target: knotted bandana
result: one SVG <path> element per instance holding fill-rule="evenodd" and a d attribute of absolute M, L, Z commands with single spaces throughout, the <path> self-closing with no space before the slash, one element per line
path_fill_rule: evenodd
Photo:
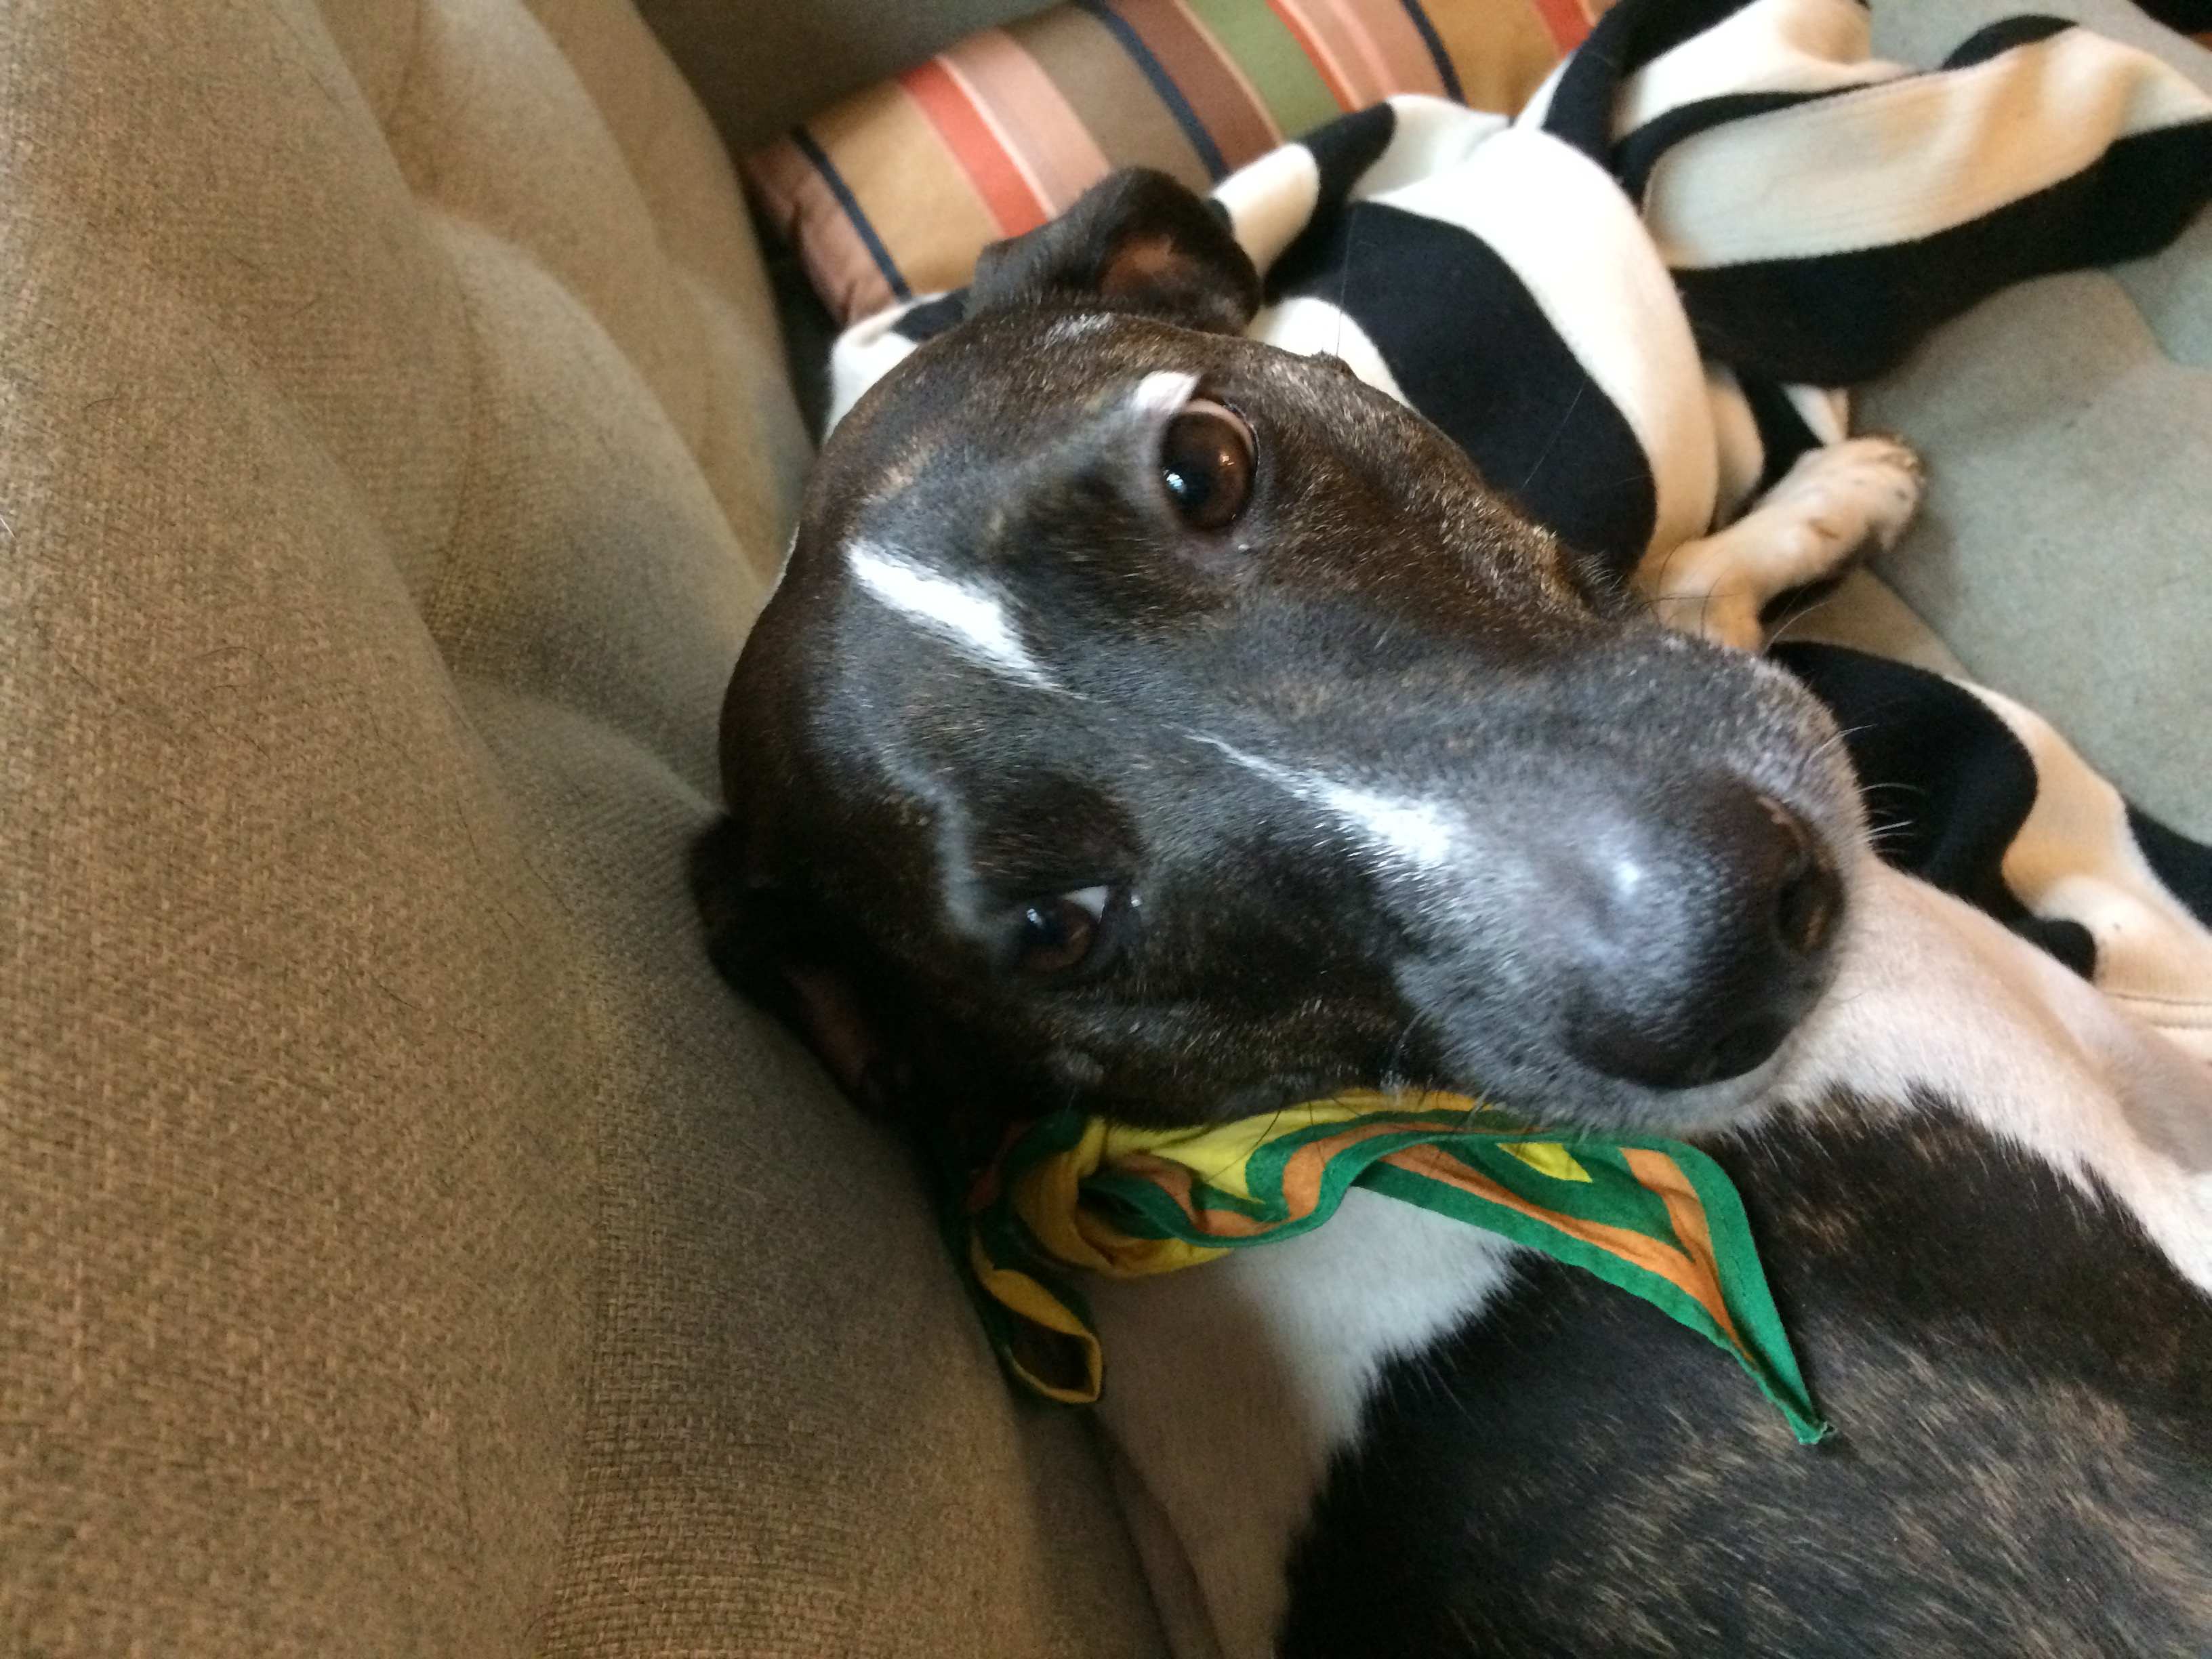
<path fill-rule="evenodd" d="M 1077 1405 L 1097 1400 L 1103 1381 L 1103 1356 L 1086 1306 L 1065 1269 L 1133 1278 L 1195 1266 L 1239 1249 L 1295 1237 L 1326 1222 L 1353 1185 L 1491 1231 L 1587 1271 L 1646 1300 L 1731 1353 L 1807 1444 L 1828 1433 L 1808 1393 L 1766 1285 L 1740 1199 L 1713 1160 L 1681 1143 L 1649 1137 L 1570 1135 L 1526 1127 L 1462 1096 L 1354 1091 L 1222 1125 L 1145 1130 L 1064 1111 L 1016 1130 L 970 1182 L 952 1224 L 953 1242 L 995 1349 L 1018 1382 L 1043 1398 Z"/>

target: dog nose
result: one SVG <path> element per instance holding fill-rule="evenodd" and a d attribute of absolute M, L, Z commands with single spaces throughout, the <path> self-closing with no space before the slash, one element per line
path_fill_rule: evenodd
<path fill-rule="evenodd" d="M 1788 807 L 1729 778 L 1668 791 L 1659 810 L 1598 824 L 1574 852 L 1586 901 L 1570 908 L 1569 970 L 1580 982 L 1570 1000 L 1569 1046 L 1595 1071 L 1655 1089 L 1676 1090 L 1742 1075 L 1767 1060 L 1816 1000 L 1826 981 L 1830 948 L 1843 910 L 1843 885 L 1814 831 Z"/>

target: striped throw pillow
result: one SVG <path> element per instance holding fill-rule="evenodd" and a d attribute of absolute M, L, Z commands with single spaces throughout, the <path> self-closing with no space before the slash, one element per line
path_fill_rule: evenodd
<path fill-rule="evenodd" d="M 798 251 L 832 314 L 848 323 L 911 295 L 965 283 L 981 246 L 1048 220 L 1114 166 L 1149 164 L 1202 190 L 1236 167 L 1344 112 L 1404 91 L 1442 94 L 1500 112 L 1516 110 L 1565 52 L 1580 41 L 1607 0 L 1073 0 L 1011 26 L 980 31 L 908 72 L 858 93 L 746 159 L 744 170 L 769 221 Z"/>

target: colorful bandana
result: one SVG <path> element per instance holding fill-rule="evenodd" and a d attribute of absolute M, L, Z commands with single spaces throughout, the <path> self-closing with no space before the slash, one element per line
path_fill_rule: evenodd
<path fill-rule="evenodd" d="M 1352 1092 L 1222 1125 L 1170 1130 L 1140 1129 L 1064 1111 L 1011 1133 L 997 1156 L 969 1181 L 952 1239 L 994 1345 L 1011 1375 L 1036 1395 L 1072 1405 L 1094 1402 L 1103 1382 L 1103 1356 L 1086 1306 L 1060 1270 L 1073 1267 L 1126 1279 L 1195 1266 L 1237 1249 L 1294 1237 L 1324 1223 L 1354 1185 L 1479 1226 L 1551 1255 L 1640 1297 L 1733 1354 L 1806 1444 L 1828 1433 L 1804 1384 L 1769 1292 L 1740 1200 L 1720 1167 L 1694 1148 L 1658 1138 L 1571 1135 L 1522 1127 L 1464 1096 Z"/>

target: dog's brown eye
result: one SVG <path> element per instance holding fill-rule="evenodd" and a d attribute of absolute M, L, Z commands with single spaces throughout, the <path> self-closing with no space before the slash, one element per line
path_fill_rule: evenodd
<path fill-rule="evenodd" d="M 1169 421 L 1163 437 L 1160 462 L 1163 482 L 1178 515 L 1193 528 L 1211 531 L 1224 528 L 1242 513 L 1251 490 L 1255 448 L 1249 426 L 1232 410 L 1207 398 L 1194 398 Z"/>
<path fill-rule="evenodd" d="M 1074 890 L 1034 902 L 1023 911 L 1017 963 L 1024 973 L 1038 975 L 1053 975 L 1074 968 L 1088 958 L 1096 945 L 1110 892 L 1104 885 Z"/>

